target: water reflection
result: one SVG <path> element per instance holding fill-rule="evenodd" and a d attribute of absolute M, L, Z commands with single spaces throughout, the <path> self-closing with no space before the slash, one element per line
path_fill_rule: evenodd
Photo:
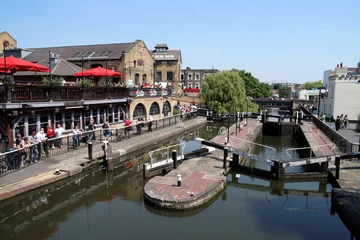
<path fill-rule="evenodd" d="M 143 203 L 143 182 L 140 164 L 149 159 L 144 152 L 133 156 L 127 156 L 122 165 L 109 174 L 101 170 L 94 169 L 81 176 L 50 185 L 43 189 L 0 203 L 0 227 L 1 239 L 25 239 L 29 240 L 50 239 L 86 239 L 90 240 L 105 239 L 175 239 L 229 239 L 233 238 L 254 239 L 341 239 L 348 238 L 348 232 L 337 216 L 330 216 L 330 203 L 328 194 L 331 190 L 330 186 L 324 182 L 283 182 L 251 177 L 233 172 L 228 175 L 228 183 L 225 191 L 220 194 L 207 205 L 189 212 L 172 212 L 154 208 Z M 199 129 L 199 134 L 193 133 L 193 137 L 198 136 L 203 137 L 202 132 L 211 138 L 213 132 L 217 133 L 216 129 Z M 192 141 L 191 133 L 183 138 L 178 138 L 174 141 Z"/>

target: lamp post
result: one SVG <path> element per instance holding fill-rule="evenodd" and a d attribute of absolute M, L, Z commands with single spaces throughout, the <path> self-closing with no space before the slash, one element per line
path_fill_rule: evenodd
<path fill-rule="evenodd" d="M 82 81 L 84 78 L 83 72 L 84 70 L 84 58 L 82 55 L 82 66 L 81 64 L 82 68 Z"/>
<path fill-rule="evenodd" d="M 318 116 L 320 119 L 320 104 L 321 94 L 321 90 L 325 89 L 325 87 L 320 87 L 319 89 L 318 104 Z"/>

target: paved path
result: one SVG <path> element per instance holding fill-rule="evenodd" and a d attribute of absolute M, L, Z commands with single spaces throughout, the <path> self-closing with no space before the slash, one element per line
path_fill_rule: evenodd
<path fill-rule="evenodd" d="M 312 122 L 302 121 L 303 124 L 301 125 L 300 126 L 304 134 L 306 139 L 311 147 L 313 152 L 316 157 L 321 157 L 326 156 L 335 155 L 340 153 L 337 148 L 333 149 L 335 145 L 322 131 L 315 126 Z M 326 145 L 328 146 L 323 146 Z"/>
<path fill-rule="evenodd" d="M 356 131 L 356 123 L 349 123 L 346 129 L 339 129 L 338 133 L 342 135 L 347 139 L 352 142 L 357 143 L 359 143 L 360 139 L 360 133 Z M 330 125 L 330 123 L 328 122 L 325 124 Z"/>
<path fill-rule="evenodd" d="M 93 161 L 91 164 L 88 158 L 87 148 L 79 148 L 78 150 L 59 155 L 46 159 L 14 173 L 4 176 L 0 178 L 0 201 L 16 195 L 56 181 L 69 176 L 72 176 L 81 172 L 83 168 L 85 168 L 97 162 Z M 111 143 L 114 152 L 118 156 L 133 152 L 139 149 L 156 144 L 158 142 L 189 130 L 189 131 L 206 123 L 206 118 L 200 117 L 195 119 L 184 121 L 184 128 L 175 125 L 144 134 L 140 136 L 135 136 L 117 143 Z M 103 151 L 100 143 L 93 146 L 93 158 L 103 156 Z M 54 178 L 55 175 L 53 173 L 55 169 L 60 169 L 62 173 Z"/>
<path fill-rule="evenodd" d="M 144 188 L 144 195 L 146 200 L 159 207 L 180 210 L 191 209 L 202 205 L 209 201 L 223 189 L 226 183 L 226 178 L 224 174 L 226 170 L 223 167 L 223 150 L 214 150 L 216 151 L 206 156 L 190 159 L 181 164 L 178 168 L 173 170 L 165 176 L 156 176 L 148 181 Z M 248 129 L 251 128 L 253 129 L 262 127 L 260 126 L 257 121 L 250 121 L 248 125 L 236 135 L 235 124 L 230 129 L 229 135 L 235 137 L 231 139 L 229 146 L 239 149 L 244 149 L 248 143 L 244 142 L 242 139 L 253 141 L 255 137 L 254 135 L 248 135 Z M 220 144 L 224 144 L 227 133 L 227 129 L 223 133 L 223 135 L 219 135 L 211 140 Z M 177 187 L 177 175 L 180 174 L 182 178 L 182 183 L 181 187 Z"/>

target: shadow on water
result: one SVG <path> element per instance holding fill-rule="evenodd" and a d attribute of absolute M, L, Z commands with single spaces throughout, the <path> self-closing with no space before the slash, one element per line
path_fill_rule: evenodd
<path fill-rule="evenodd" d="M 259 239 L 281 240 L 286 239 L 342 239 L 350 234 L 338 218 L 330 216 L 330 203 L 328 194 L 331 190 L 330 186 L 323 182 L 303 182 L 297 183 L 291 182 L 271 181 L 230 172 L 226 189 L 213 199 L 210 203 L 192 211 L 182 212 L 171 212 L 149 206 L 143 202 L 143 190 L 144 182 L 142 178 L 141 163 L 149 161 L 145 151 L 131 156 L 126 156 L 122 164 L 110 174 L 98 169 L 92 169 L 79 176 L 58 182 L 6 201 L 0 202 L 0 227 L 1 239 L 25 239 L 29 240 L 52 239 L 86 239 L 90 240 L 101 239 L 166 239 L 170 237 L 175 240 L 200 238 L 213 239 L 228 239 L 241 237 L 248 240 Z M 219 128 L 209 126 L 174 140 L 191 142 L 197 136 L 208 139 L 217 134 Z M 165 143 L 171 145 L 175 142 Z"/>

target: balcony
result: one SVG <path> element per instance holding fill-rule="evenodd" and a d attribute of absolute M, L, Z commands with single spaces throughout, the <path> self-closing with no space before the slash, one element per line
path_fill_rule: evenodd
<path fill-rule="evenodd" d="M 120 98 L 124 98 L 129 96 L 129 92 L 127 88 L 121 87 L 113 87 L 109 88 L 99 87 L 93 87 L 89 90 L 83 90 L 78 86 L 66 86 L 50 88 L 43 85 L 33 85 L 25 86 L 17 85 L 9 87 L 0 84 L 0 102 L 9 102 L 13 103 L 20 102 L 41 102 L 53 100 L 54 101 L 94 100 L 98 100 L 108 98 L 114 98 L 112 99 Z"/>

